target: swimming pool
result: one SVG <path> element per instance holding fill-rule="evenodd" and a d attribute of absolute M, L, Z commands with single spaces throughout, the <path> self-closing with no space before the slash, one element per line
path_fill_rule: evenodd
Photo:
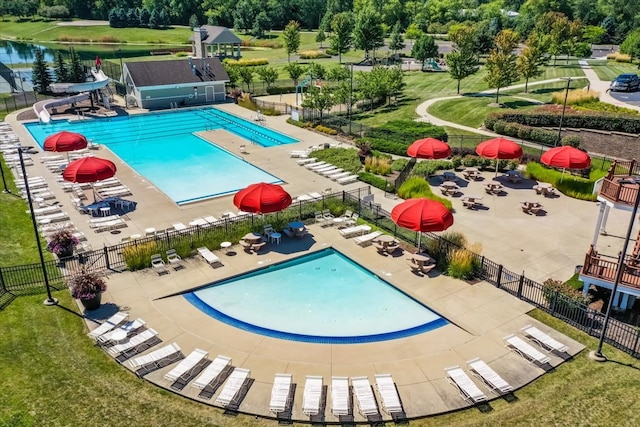
<path fill-rule="evenodd" d="M 447 320 L 334 249 L 325 249 L 204 287 L 184 295 L 189 302 L 205 313 L 225 323 L 244 330 L 276 338 L 315 343 L 344 344 L 383 341 L 416 335 L 448 324 Z"/>
<path fill-rule="evenodd" d="M 194 132 L 206 130 L 225 129 L 241 137 L 266 147 L 292 143 L 297 140 L 215 108 L 185 110 L 97 119 L 66 121 L 55 121 L 50 124 L 31 123 L 24 125 L 41 147 L 48 135 L 64 130 L 80 133 L 90 140 L 108 147 L 127 164 L 157 187 L 178 204 L 182 204 L 232 193 L 257 182 L 282 183 L 280 179 L 253 165 L 241 158 L 195 135 Z"/>

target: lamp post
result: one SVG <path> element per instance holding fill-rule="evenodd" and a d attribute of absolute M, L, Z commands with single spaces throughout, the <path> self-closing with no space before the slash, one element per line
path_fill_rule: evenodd
<path fill-rule="evenodd" d="M 23 156 L 21 145 L 19 143 L 18 150 L 19 158 L 22 172 L 29 209 L 36 240 L 41 266 L 47 294 L 47 299 L 44 301 L 44 305 L 49 306 L 57 305 L 58 300 L 52 297 L 47 271 L 38 230 L 35 214 L 33 208 L 32 200 L 25 166 Z"/>
<path fill-rule="evenodd" d="M 0 172 L 3 183 L 3 193 L 10 193 L 12 192 L 8 189 L 4 172 L 4 168 L 0 165 Z"/>
<path fill-rule="evenodd" d="M 351 136 L 352 117 L 352 113 L 353 101 L 352 96 L 353 98 L 353 63 L 351 63 L 350 66 L 350 84 L 349 105 L 349 109 L 348 113 L 349 123 L 349 133 Z"/>
<path fill-rule="evenodd" d="M 621 254 L 620 255 L 615 277 L 610 297 L 604 319 L 597 349 L 592 353 L 590 355 L 592 359 L 599 361 L 607 361 L 606 357 L 602 353 L 602 349 L 611 312 L 616 292 L 624 270 L 624 262 L 638 208 L 640 204 L 640 177 L 634 177 L 631 179 L 627 179 L 619 181 L 619 185 L 628 184 L 637 184 L 639 185 L 631 215 Z"/>
<path fill-rule="evenodd" d="M 568 92 L 570 88 L 570 84 L 572 79 L 569 77 L 564 79 L 568 80 L 567 81 L 567 86 L 566 84 L 564 103 L 559 125 L 558 134 L 557 140 L 555 145 L 553 146 L 557 146 L 559 145 L 561 140 L 561 136 L 562 126 L 565 114 L 568 96 Z"/>

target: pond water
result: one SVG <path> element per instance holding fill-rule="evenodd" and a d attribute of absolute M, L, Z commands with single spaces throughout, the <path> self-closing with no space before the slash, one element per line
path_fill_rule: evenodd
<path fill-rule="evenodd" d="M 35 58 L 35 50 L 38 49 L 44 50 L 45 58 L 47 62 L 53 61 L 54 59 L 55 50 L 36 44 L 19 42 L 4 40 L 0 40 L 0 61 L 9 67 L 14 69 L 14 64 L 30 64 L 34 62 Z"/>

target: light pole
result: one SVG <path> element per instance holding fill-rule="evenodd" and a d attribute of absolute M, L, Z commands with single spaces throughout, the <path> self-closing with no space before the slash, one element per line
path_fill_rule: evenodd
<path fill-rule="evenodd" d="M 349 107 L 348 115 L 349 121 L 349 135 L 351 135 L 351 131 L 352 119 L 351 112 L 353 105 L 353 98 L 352 100 L 353 94 L 353 63 L 351 63 L 350 66 L 350 84 Z"/>
<path fill-rule="evenodd" d="M 571 78 L 572 77 L 569 77 L 564 79 L 568 80 L 567 81 L 567 86 L 566 84 L 564 103 L 559 125 L 558 134 L 557 140 L 555 145 L 553 146 L 557 146 L 560 144 L 561 140 L 561 136 L 562 126 L 565 114 L 567 101 L 568 97 L 568 92 L 570 88 Z"/>
<path fill-rule="evenodd" d="M 35 215 L 33 208 L 32 200 L 25 166 L 23 156 L 21 144 L 18 144 L 18 152 L 25 188 L 30 213 L 38 250 L 42 271 L 47 293 L 47 298 L 44 302 L 44 305 L 49 306 L 57 305 L 58 300 L 52 297 L 46 266 L 43 253 Z"/>
<path fill-rule="evenodd" d="M 599 361 L 607 361 L 606 357 L 602 353 L 602 349 L 611 312 L 616 292 L 624 270 L 624 262 L 636 216 L 640 202 L 640 177 L 634 177 L 631 179 L 627 179 L 619 181 L 619 185 L 628 184 L 637 184 L 638 188 L 627 231 L 624 242 L 622 251 L 620 255 L 615 277 L 610 297 L 604 319 L 597 349 L 590 355 L 592 359 Z"/>
<path fill-rule="evenodd" d="M 8 189 L 4 172 L 4 169 L 1 164 L 0 167 L 0 172 L 3 183 L 3 193 L 10 193 L 12 192 Z"/>

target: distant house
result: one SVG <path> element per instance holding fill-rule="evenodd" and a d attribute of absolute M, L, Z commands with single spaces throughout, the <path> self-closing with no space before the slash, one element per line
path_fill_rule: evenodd
<path fill-rule="evenodd" d="M 174 106 L 200 105 L 226 101 L 225 83 L 229 83 L 229 77 L 222 64 L 218 58 L 207 58 L 197 59 L 190 58 L 182 60 L 166 60 L 142 62 L 128 62 L 123 65 L 123 79 L 127 92 L 127 105 L 134 104 L 140 108 L 153 109 L 170 108 Z"/>
<path fill-rule="evenodd" d="M 194 35 L 189 38 L 192 43 L 192 53 L 195 58 L 212 57 L 232 57 L 239 58 L 241 55 L 241 44 L 242 40 L 226 27 L 203 25 L 204 26 L 194 28 Z"/>

